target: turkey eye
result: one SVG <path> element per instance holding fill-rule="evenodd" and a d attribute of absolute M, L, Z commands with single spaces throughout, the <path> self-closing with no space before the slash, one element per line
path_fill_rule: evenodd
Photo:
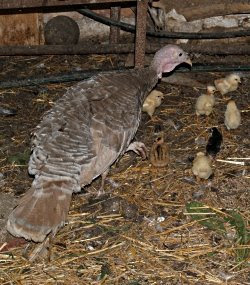
<path fill-rule="evenodd" d="M 182 53 L 179 53 L 179 56 L 182 56 Z"/>

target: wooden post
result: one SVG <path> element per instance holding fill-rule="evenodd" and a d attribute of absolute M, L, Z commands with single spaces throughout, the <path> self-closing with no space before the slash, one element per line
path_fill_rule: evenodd
<path fill-rule="evenodd" d="M 119 43 L 120 32 L 120 28 L 112 26 L 110 26 L 110 44 Z M 110 17 L 111 19 L 116 21 L 120 21 L 120 16 L 121 8 L 119 7 L 111 7 L 110 12 Z"/>

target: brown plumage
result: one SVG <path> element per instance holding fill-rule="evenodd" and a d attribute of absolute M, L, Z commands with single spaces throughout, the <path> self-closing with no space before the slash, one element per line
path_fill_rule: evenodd
<path fill-rule="evenodd" d="M 32 153 L 29 163 L 29 172 L 35 176 L 34 180 L 30 189 L 19 202 L 17 206 L 10 215 L 7 224 L 8 231 L 13 235 L 37 242 L 42 242 L 48 234 L 55 235 L 59 228 L 65 223 L 70 205 L 71 197 L 73 192 L 79 192 L 81 188 L 90 183 L 97 177 L 107 172 L 116 159 L 126 151 L 138 128 L 141 116 L 142 105 L 146 97 L 161 77 L 163 72 L 170 72 L 179 64 L 183 62 L 191 63 L 186 53 L 178 47 L 173 45 L 168 45 L 156 53 L 150 67 L 142 69 L 112 73 L 107 72 L 78 83 L 69 89 L 64 96 L 57 101 L 50 111 L 46 113 L 34 133 L 32 141 Z"/>
<path fill-rule="evenodd" d="M 169 148 L 166 142 L 164 142 L 164 138 L 162 133 L 154 142 L 150 151 L 150 161 L 153 166 L 158 167 L 164 167 L 168 165 L 169 163 Z"/>

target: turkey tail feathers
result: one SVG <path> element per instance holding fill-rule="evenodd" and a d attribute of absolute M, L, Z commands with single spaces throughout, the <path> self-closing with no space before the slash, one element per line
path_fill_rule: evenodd
<path fill-rule="evenodd" d="M 7 224 L 7 230 L 13 235 L 17 237 L 23 237 L 28 240 L 31 240 L 35 242 L 42 242 L 48 234 L 52 233 L 54 235 L 58 230 L 58 229 L 64 225 L 68 214 L 72 194 L 74 187 L 74 182 L 69 180 L 49 181 L 37 181 L 35 179 L 30 190 L 26 192 L 24 196 L 20 201 L 18 205 L 9 216 Z"/>

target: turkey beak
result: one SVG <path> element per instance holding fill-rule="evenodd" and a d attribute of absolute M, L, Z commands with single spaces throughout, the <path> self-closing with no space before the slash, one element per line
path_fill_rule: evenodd
<path fill-rule="evenodd" d="M 190 65 L 192 68 L 192 62 L 190 58 L 188 57 L 186 61 L 184 62 Z"/>

